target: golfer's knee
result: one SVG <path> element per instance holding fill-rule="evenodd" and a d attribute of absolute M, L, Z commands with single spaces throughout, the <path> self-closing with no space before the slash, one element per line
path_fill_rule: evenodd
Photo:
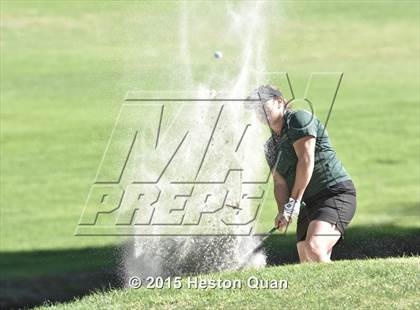
<path fill-rule="evenodd" d="M 315 238 L 310 238 L 309 240 L 305 241 L 306 251 L 307 256 L 313 261 L 321 262 L 322 261 L 329 261 L 327 250 L 327 249 L 320 241 Z"/>
<path fill-rule="evenodd" d="M 301 263 L 309 261 L 308 260 L 306 252 L 306 249 L 305 242 L 303 241 L 297 243 L 297 247 L 299 258 L 299 260 Z"/>

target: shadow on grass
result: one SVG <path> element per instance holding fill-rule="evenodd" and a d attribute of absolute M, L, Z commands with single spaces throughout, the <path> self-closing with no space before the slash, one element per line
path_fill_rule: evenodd
<path fill-rule="evenodd" d="M 51 302 L 60 302 L 69 301 L 76 297 L 81 297 L 97 290 L 106 290 L 123 286 L 121 265 L 121 254 L 124 246 L 108 246 L 110 247 L 79 249 L 2 253 L 0 257 L 0 264 L 2 272 L 0 276 L 0 308 L 8 308 L 31 307 Z M 388 226 L 356 227 L 349 228 L 346 233 L 344 241 L 337 245 L 333 253 L 333 259 L 358 259 L 388 257 L 416 255 L 420 254 L 420 229 Z M 295 247 L 295 234 L 273 235 L 265 241 L 265 249 L 268 265 L 274 265 L 297 263 L 298 259 Z"/>
<path fill-rule="evenodd" d="M 0 309 L 5 309 L 27 307 L 32 307 L 45 304 L 68 301 L 88 294 L 94 291 L 122 287 L 121 270 L 121 254 L 124 246 L 110 246 L 106 247 L 78 249 L 0 253 Z"/>
<path fill-rule="evenodd" d="M 345 233 L 344 240 L 335 246 L 332 255 L 332 260 L 349 259 L 357 259 L 378 258 L 420 255 L 420 229 L 400 227 L 389 225 L 387 226 L 360 226 L 350 227 Z M 298 257 L 296 249 L 296 239 L 294 234 L 288 235 L 277 234 L 267 239 L 265 246 L 265 250 L 267 257 L 267 263 L 270 265 L 277 265 L 294 263 L 298 263 Z"/>

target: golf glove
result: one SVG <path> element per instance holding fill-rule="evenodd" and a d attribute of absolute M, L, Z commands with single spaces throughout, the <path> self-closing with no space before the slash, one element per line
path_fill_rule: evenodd
<path fill-rule="evenodd" d="M 283 216 L 286 218 L 290 219 L 294 217 L 295 219 L 299 214 L 300 208 L 300 204 L 301 204 L 299 200 L 296 200 L 292 198 L 289 198 L 289 201 L 284 205 L 283 212 Z"/>

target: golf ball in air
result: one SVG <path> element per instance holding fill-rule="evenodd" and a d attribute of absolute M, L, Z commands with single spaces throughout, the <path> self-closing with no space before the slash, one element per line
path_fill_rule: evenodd
<path fill-rule="evenodd" d="M 223 55 L 221 51 L 216 51 L 214 54 L 214 58 L 219 59 L 220 59 L 224 56 Z"/>

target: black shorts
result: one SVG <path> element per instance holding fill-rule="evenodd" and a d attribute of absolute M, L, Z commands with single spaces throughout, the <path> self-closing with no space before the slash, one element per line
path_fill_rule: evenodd
<path fill-rule="evenodd" d="M 351 180 L 347 180 L 332 186 L 316 194 L 310 198 L 304 200 L 306 206 L 302 206 L 298 217 L 297 226 L 297 242 L 305 240 L 309 223 L 314 220 L 318 220 L 327 222 L 336 225 L 341 234 L 340 240 L 343 239 L 344 231 L 354 216 L 356 208 L 356 191 L 353 183 Z"/>

